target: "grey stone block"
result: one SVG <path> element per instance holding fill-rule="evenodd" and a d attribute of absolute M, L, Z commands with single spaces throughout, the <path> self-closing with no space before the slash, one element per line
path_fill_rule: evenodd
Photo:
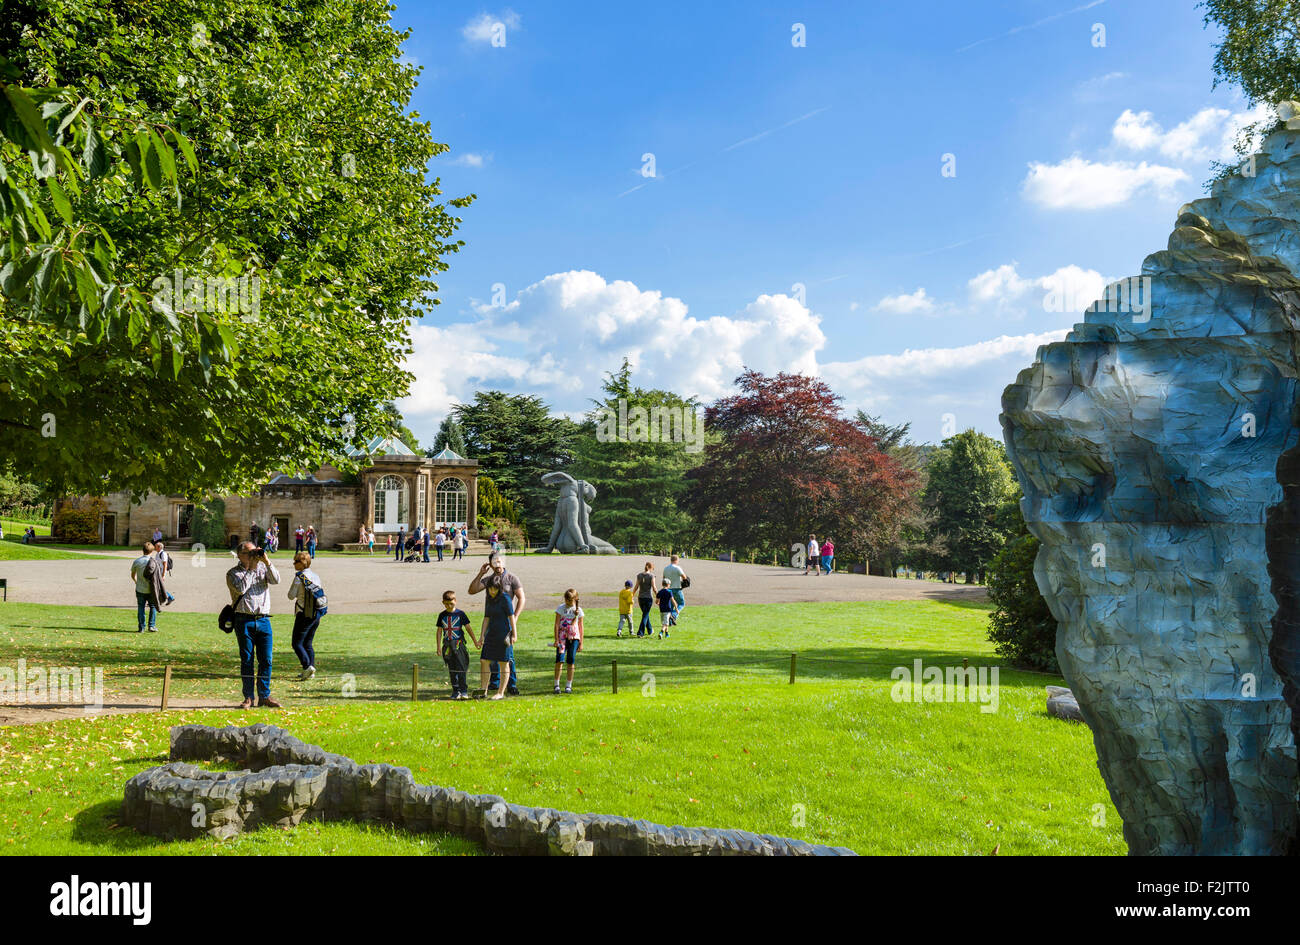
<path fill-rule="evenodd" d="M 408 768 L 384 764 L 362 764 L 302 742 L 277 727 L 262 723 L 247 727 L 176 726 L 171 732 L 171 763 L 135 774 L 124 786 L 122 820 L 140 832 L 171 839 L 204 834 L 226 839 L 263 826 L 291 827 L 307 819 L 390 823 L 414 831 L 444 831 L 482 843 L 489 852 L 507 855 L 838 855 L 852 852 L 739 831 L 662 825 L 610 815 L 589 815 L 511 804 L 497 795 L 476 795 L 437 786 L 417 784 Z M 210 772 L 180 759 L 226 759 L 248 766 L 246 770 Z M 194 805 L 198 804 L 204 815 L 195 826 Z"/>

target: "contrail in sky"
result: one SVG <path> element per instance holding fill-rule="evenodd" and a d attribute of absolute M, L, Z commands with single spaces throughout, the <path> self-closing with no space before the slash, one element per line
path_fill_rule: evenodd
<path fill-rule="evenodd" d="M 1092 0 L 1090 2 L 1067 11 L 1055 14 L 1026 25 L 1015 27 L 1002 34 L 980 40 L 957 49 L 956 53 L 960 53 L 986 43 L 1022 32 L 1034 29 L 1063 17 L 1095 7 L 1105 2 L 1105 0 Z"/>

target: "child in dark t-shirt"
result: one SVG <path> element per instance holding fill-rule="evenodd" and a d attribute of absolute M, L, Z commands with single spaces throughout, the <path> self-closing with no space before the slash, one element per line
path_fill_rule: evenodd
<path fill-rule="evenodd" d="M 674 624 L 677 612 L 676 602 L 669 587 L 669 580 L 664 577 L 661 588 L 656 594 L 661 616 L 662 623 L 659 638 L 667 638 L 669 634 L 669 627 Z"/>
<path fill-rule="evenodd" d="M 436 622 L 437 630 L 437 648 L 448 668 L 453 700 L 465 700 L 469 698 L 466 675 L 469 661 L 465 640 L 467 632 L 476 649 L 480 646 L 474 635 L 470 620 L 464 612 L 457 608 L 456 594 L 448 589 L 442 596 L 444 611 L 438 615 Z"/>

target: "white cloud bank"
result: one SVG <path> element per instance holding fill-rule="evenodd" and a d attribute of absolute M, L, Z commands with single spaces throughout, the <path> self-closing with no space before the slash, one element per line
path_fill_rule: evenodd
<path fill-rule="evenodd" d="M 1030 162 L 1027 176 L 1022 186 L 1022 193 L 1030 202 L 1046 209 L 1057 210 L 1066 209 L 1095 210 L 1126 203 L 1139 193 L 1152 192 L 1162 200 L 1176 197 L 1175 186 L 1190 180 L 1190 176 L 1182 170 L 1144 161 L 1136 163 L 1122 161 L 1096 162 L 1075 155 L 1057 164 Z"/>
<path fill-rule="evenodd" d="M 606 372 L 617 370 L 626 355 L 639 385 L 664 388 L 708 402 L 733 392 L 733 379 L 747 367 L 769 374 L 784 371 L 824 377 L 851 411 L 859 407 L 897 421 L 910 420 L 921 438 L 938 439 L 942 414 L 955 413 L 961 423 L 995 433 L 1000 393 L 1031 360 L 1038 345 L 1061 337 L 1065 331 L 1000 337 L 970 345 L 916 349 L 849 360 L 822 360 L 828 343 L 819 316 L 787 294 L 761 295 L 730 315 L 693 316 L 684 301 L 585 270 L 552 274 L 518 292 L 508 304 L 496 307 L 476 301 L 459 320 L 449 324 L 418 323 L 412 328 L 413 352 L 404 364 L 415 376 L 410 395 L 397 404 L 422 442 L 432 440 L 437 424 L 455 403 L 472 401 L 475 390 L 492 389 L 540 395 L 554 411 L 575 416 L 588 409 Z M 1069 271 L 1089 273 L 1071 266 L 1037 279 L 1020 277 L 1013 265 L 996 270 L 1004 294 L 1026 293 Z M 922 288 L 901 298 L 935 304 Z"/>

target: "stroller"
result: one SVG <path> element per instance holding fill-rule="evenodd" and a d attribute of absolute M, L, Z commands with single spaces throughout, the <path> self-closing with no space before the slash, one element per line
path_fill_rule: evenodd
<path fill-rule="evenodd" d="M 407 539 L 404 547 L 405 555 L 403 559 L 403 563 L 421 562 L 422 558 L 421 546 L 416 543 L 414 539 Z"/>

